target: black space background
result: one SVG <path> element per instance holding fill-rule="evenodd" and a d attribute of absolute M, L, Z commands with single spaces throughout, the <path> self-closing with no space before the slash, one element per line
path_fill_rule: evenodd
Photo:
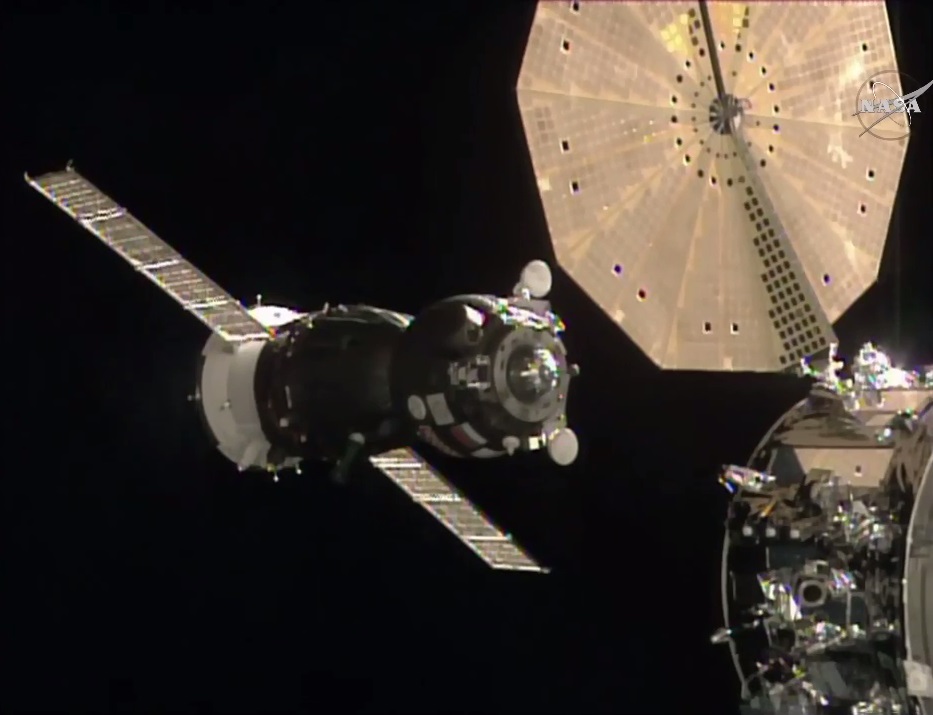
<path fill-rule="evenodd" d="M 2 521 L 3 709 L 81 712 L 517 712 L 730 713 L 737 689 L 725 651 L 708 647 L 708 634 L 717 627 L 719 550 L 725 499 L 713 482 L 718 464 L 746 459 L 762 433 L 808 389 L 804 382 L 781 376 L 660 374 L 563 274 L 551 296 L 568 325 L 567 346 L 583 370 L 571 396 L 571 419 L 583 441 L 581 459 L 564 471 L 539 458 L 443 468 L 555 571 L 547 577 L 492 573 L 375 472 L 364 471 L 352 487 L 339 491 L 314 467 L 275 486 L 265 478 L 240 475 L 208 446 L 186 396 L 193 386 L 195 357 L 207 336 L 200 325 L 24 185 L 21 173 L 58 169 L 68 159 L 236 296 L 305 307 L 360 301 L 411 312 L 452 293 L 509 290 L 524 261 L 552 256 L 513 92 L 534 7 L 520 2 L 347 3 L 272 4 L 246 11 L 191 9 L 158 14 L 135 8 L 64 11 L 46 4 L 0 17 L 3 63 L 2 241 L 5 376 Z M 930 108 L 917 118 L 898 205 L 903 259 L 899 279 L 892 240 L 879 282 L 837 325 L 846 352 L 874 337 L 916 362 L 933 360 L 931 260 Z M 930 2 L 902 6 L 900 68 L 923 82 L 932 77 Z"/>

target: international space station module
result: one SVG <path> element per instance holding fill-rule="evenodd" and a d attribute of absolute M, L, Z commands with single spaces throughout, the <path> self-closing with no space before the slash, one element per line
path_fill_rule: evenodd
<path fill-rule="evenodd" d="M 728 644 L 740 683 L 744 715 L 824 713 L 933 715 L 933 369 L 897 369 L 884 351 L 867 344 L 844 373 L 837 372 L 835 323 L 878 277 L 910 136 L 909 112 L 862 116 L 861 96 L 894 104 L 918 89 L 899 69 L 886 2 L 594 2 L 538 2 L 517 84 L 517 98 L 535 178 L 558 264 L 650 359 L 662 369 L 732 372 L 806 371 L 815 382 L 811 395 L 778 420 L 746 465 L 725 465 L 720 481 L 732 494 L 720 569 L 724 625 L 712 640 Z"/>
<path fill-rule="evenodd" d="M 721 565 L 721 597 L 725 625 L 714 633 L 712 643 L 727 643 L 742 687 L 742 713 L 896 713 L 922 715 L 933 712 L 931 600 L 929 594 L 933 514 L 933 365 L 910 371 L 894 366 L 885 352 L 867 343 L 848 365 L 836 358 L 835 347 L 821 367 L 804 360 L 801 370 L 814 381 L 810 394 L 778 420 L 761 441 L 746 466 L 724 465 L 719 481 L 731 494 Z"/>
<path fill-rule="evenodd" d="M 561 466 L 573 462 L 579 449 L 576 435 L 567 425 L 566 408 L 569 385 L 578 368 L 569 363 L 561 337 L 564 326 L 545 298 L 551 287 L 551 271 L 543 261 L 529 262 L 509 296 L 461 295 L 438 301 L 415 317 L 366 305 L 338 305 L 307 312 L 262 303 L 246 309 L 128 212 L 69 166 L 63 171 L 27 178 L 28 183 L 126 260 L 213 331 L 201 353 L 195 399 L 207 430 L 221 453 L 243 470 L 298 470 L 303 459 L 333 462 L 335 478 L 343 479 L 357 457 L 365 456 L 494 568 L 542 570 L 411 448 L 424 444 L 447 456 L 485 459 L 542 449 Z"/>

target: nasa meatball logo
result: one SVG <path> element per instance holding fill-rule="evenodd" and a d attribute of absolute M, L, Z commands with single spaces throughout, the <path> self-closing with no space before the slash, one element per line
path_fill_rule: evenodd
<path fill-rule="evenodd" d="M 888 70 L 876 74 L 869 78 L 860 88 L 856 98 L 855 114 L 863 130 L 859 136 L 867 134 L 879 139 L 893 141 L 902 140 L 909 136 L 913 115 L 921 113 L 918 99 L 933 85 L 933 81 L 906 94 L 900 94 L 898 90 L 908 87 L 918 87 L 919 83 L 907 74 L 894 70 Z"/>

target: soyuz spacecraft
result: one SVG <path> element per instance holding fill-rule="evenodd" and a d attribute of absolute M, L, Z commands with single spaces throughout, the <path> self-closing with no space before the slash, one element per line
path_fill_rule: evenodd
<path fill-rule="evenodd" d="M 914 88 L 902 88 L 885 3 L 689 2 L 612 3 L 572 0 L 537 3 L 516 93 L 557 263 L 660 368 L 677 370 L 783 372 L 804 369 L 816 379 L 810 397 L 781 418 L 745 465 L 726 465 L 720 479 L 732 495 L 722 559 L 723 627 L 712 640 L 728 644 L 742 690 L 742 713 L 803 715 L 819 713 L 933 715 L 933 377 L 930 370 L 896 369 L 882 350 L 867 345 L 844 372 L 836 372 L 834 323 L 877 279 L 908 142 L 909 125 L 903 113 L 888 116 L 865 137 L 856 100 L 864 87 L 878 88 L 890 102 Z"/>
<path fill-rule="evenodd" d="M 578 441 L 566 418 L 567 391 L 578 367 L 569 363 L 561 337 L 564 325 L 545 299 L 551 287 L 551 271 L 542 260 L 528 263 L 509 297 L 477 294 L 456 296 L 434 303 L 415 317 L 366 305 L 337 305 L 306 313 L 275 305 L 244 307 L 129 213 L 69 166 L 66 170 L 26 179 L 28 183 L 128 262 L 212 331 L 201 353 L 195 399 L 207 430 L 220 452 L 241 470 L 298 470 L 302 460 L 323 460 L 334 464 L 334 478 L 344 479 L 356 458 L 365 457 L 495 569 L 544 570 L 427 463 L 413 448 L 425 444 L 450 457 L 486 459 L 543 449 L 556 464 L 568 465 L 577 457 Z"/>

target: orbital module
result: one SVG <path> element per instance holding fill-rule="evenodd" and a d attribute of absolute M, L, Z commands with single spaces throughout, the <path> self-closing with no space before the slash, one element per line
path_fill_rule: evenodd
<path fill-rule="evenodd" d="M 575 433 L 567 425 L 567 394 L 577 367 L 569 363 L 561 337 L 564 326 L 545 298 L 551 287 L 551 271 L 543 261 L 529 262 L 509 296 L 461 295 L 439 301 L 415 316 L 366 305 L 327 305 L 321 310 L 300 312 L 284 307 L 258 304 L 247 310 L 123 208 L 70 167 L 26 181 L 127 261 L 213 331 L 201 353 L 197 388 L 193 396 L 206 428 L 220 452 L 241 470 L 298 470 L 303 459 L 332 462 L 334 479 L 344 480 L 356 460 L 365 457 L 495 569 L 544 570 L 449 483 L 413 449 L 426 444 L 448 456 L 481 460 L 541 450 L 560 466 L 574 462 L 579 447 Z"/>

